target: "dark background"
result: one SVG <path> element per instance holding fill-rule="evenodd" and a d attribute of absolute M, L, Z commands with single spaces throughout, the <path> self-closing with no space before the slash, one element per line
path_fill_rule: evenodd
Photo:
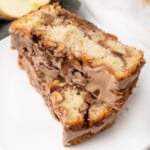
<path fill-rule="evenodd" d="M 11 21 L 1 20 L 0 21 L 0 40 L 8 35 L 8 29 L 10 25 Z"/>

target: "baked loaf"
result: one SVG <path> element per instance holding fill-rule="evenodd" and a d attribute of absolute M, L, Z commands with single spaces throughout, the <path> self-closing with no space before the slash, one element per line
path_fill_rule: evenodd
<path fill-rule="evenodd" d="M 62 123 L 64 131 L 64 145 L 68 146 L 79 143 L 87 139 L 93 135 L 111 126 L 115 119 L 117 112 L 120 110 L 135 86 L 142 66 L 145 62 L 143 56 L 143 52 L 132 47 L 130 47 L 119 42 L 116 36 L 106 33 L 91 23 L 74 14 L 71 13 L 63 9 L 56 3 L 54 4 L 45 6 L 37 11 L 33 11 L 13 22 L 10 29 L 12 48 L 18 50 L 19 65 L 27 72 L 31 83 L 43 96 L 48 107 L 56 118 Z"/>

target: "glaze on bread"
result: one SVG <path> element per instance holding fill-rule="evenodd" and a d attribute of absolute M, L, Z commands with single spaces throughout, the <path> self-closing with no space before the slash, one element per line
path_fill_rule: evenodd
<path fill-rule="evenodd" d="M 117 112 L 120 110 L 135 86 L 142 66 L 145 62 L 142 51 L 119 42 L 116 36 L 106 33 L 91 23 L 76 15 L 71 13 L 66 10 L 61 8 L 57 3 L 45 6 L 37 11 L 33 11 L 13 22 L 10 28 L 11 39 L 12 43 L 12 48 L 17 49 L 19 54 L 19 63 L 29 76 L 31 84 L 42 94 L 48 107 L 49 107 L 54 116 L 62 123 L 64 130 L 64 145 L 68 146 L 82 142 L 97 133 L 111 126 L 115 119 Z"/>

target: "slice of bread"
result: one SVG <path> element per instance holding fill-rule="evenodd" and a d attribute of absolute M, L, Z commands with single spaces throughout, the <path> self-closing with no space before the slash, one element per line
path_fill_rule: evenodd
<path fill-rule="evenodd" d="M 94 25 L 75 15 L 63 9 L 56 3 L 54 4 L 45 6 L 37 11 L 34 11 L 13 22 L 10 29 L 12 48 L 17 49 L 19 54 L 19 63 L 29 76 L 31 84 L 42 94 L 48 107 L 49 107 L 54 116 L 62 123 L 64 130 L 64 145 L 67 146 L 79 143 L 108 127 L 112 124 L 115 119 L 116 113 L 120 110 L 135 86 L 141 69 L 145 62 L 142 51 L 130 46 L 125 45 L 118 41 L 116 36 L 106 33 Z"/>
<path fill-rule="evenodd" d="M 31 11 L 31 10 L 35 10 L 39 8 L 41 6 L 49 3 L 51 1 L 49 0 L 12 0 L 14 1 L 10 0 L 1 0 L 0 3 L 0 16 L 2 16 L 8 19 L 12 19 L 21 17 L 23 15 Z"/>
<path fill-rule="evenodd" d="M 90 93 L 74 86 L 71 86 L 65 83 L 60 79 L 55 79 L 51 76 L 47 76 L 40 72 L 39 68 L 36 68 L 31 58 L 28 58 L 26 54 L 22 55 L 19 55 L 19 63 L 20 67 L 26 71 L 30 80 L 31 83 L 37 90 L 39 92 L 43 95 L 46 104 L 49 108 L 52 114 L 55 118 L 61 122 L 64 128 L 63 130 L 64 134 L 63 141 L 65 146 L 68 146 L 76 144 L 82 142 L 87 139 L 106 128 L 110 127 L 115 120 L 117 111 L 109 107 L 103 102 L 92 97 Z"/>

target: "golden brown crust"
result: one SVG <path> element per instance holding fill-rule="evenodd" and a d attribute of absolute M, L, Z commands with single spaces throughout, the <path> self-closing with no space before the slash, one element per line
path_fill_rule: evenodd
<path fill-rule="evenodd" d="M 94 118 L 90 118 L 89 121 L 89 126 L 92 126 L 98 124 L 103 120 L 111 116 L 112 114 L 117 112 L 117 111 L 109 107 L 105 107 L 105 108 L 102 113 L 101 113 L 95 117 Z"/>

